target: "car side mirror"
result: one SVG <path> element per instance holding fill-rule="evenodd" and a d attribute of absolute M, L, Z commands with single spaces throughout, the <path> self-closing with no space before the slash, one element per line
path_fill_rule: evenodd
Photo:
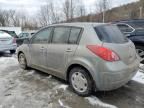
<path fill-rule="evenodd" d="M 30 39 L 25 39 L 23 42 L 23 44 L 29 44 L 30 43 Z"/>

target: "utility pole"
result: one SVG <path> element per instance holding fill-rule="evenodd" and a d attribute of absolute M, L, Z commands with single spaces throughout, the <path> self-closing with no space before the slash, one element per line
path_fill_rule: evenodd
<path fill-rule="evenodd" d="M 73 1 L 71 0 L 71 5 L 70 8 L 71 6 L 70 12 L 71 10 L 70 14 L 71 12 L 71 21 L 73 17 Z"/>
<path fill-rule="evenodd" d="M 103 24 L 105 21 L 105 14 L 107 2 L 107 0 L 103 0 Z"/>
<path fill-rule="evenodd" d="M 139 6 L 139 14 L 140 12 L 139 16 L 140 20 L 142 17 L 143 9 L 142 5 L 140 8 Z"/>

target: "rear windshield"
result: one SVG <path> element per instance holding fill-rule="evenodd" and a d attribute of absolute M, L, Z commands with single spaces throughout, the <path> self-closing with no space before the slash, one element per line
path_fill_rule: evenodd
<path fill-rule="evenodd" d="M 16 38 L 17 36 L 15 32 L 13 31 L 8 31 L 7 34 L 8 32 L 11 36 Z"/>
<path fill-rule="evenodd" d="M 94 28 L 100 40 L 104 42 L 111 43 L 124 43 L 128 41 L 128 40 L 118 28 L 117 26 L 113 25 L 105 25 L 101 26 L 98 26 Z"/>

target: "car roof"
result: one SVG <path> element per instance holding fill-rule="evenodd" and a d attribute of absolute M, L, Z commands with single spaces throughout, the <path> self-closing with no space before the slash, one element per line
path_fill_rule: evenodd
<path fill-rule="evenodd" d="M 95 26 L 104 25 L 108 23 L 102 23 L 88 22 L 75 22 L 73 23 L 65 23 L 53 24 L 46 27 L 55 26 L 72 26 L 79 27 L 83 27 L 92 26 L 90 25 Z"/>
<path fill-rule="evenodd" d="M 129 20 L 123 20 L 112 22 L 115 23 L 124 23 L 137 22 L 144 22 L 144 19 L 133 19 Z"/>

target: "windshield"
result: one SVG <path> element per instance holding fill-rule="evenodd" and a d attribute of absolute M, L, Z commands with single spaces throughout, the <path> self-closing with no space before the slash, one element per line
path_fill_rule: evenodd
<path fill-rule="evenodd" d="M 111 43 L 124 43 L 128 41 L 128 40 L 118 28 L 117 26 L 113 25 L 102 25 L 104 26 L 99 26 L 94 28 L 100 40 L 104 42 Z"/>
<path fill-rule="evenodd" d="M 29 36 L 29 33 L 20 33 L 19 36 L 19 38 L 25 38 Z"/>

